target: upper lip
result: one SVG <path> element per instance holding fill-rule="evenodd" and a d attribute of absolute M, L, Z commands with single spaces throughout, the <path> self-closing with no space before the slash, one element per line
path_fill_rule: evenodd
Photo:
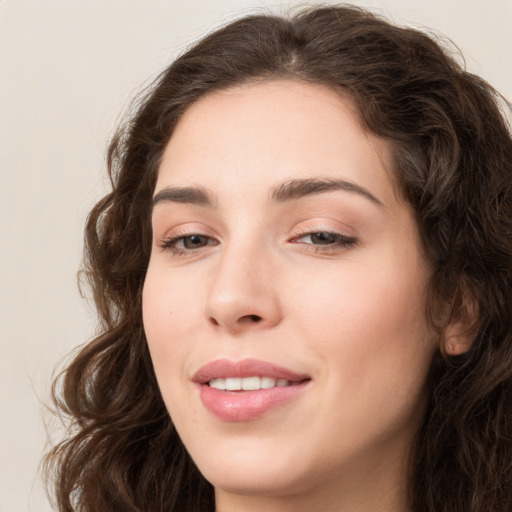
<path fill-rule="evenodd" d="M 289 369 L 262 360 L 252 359 L 246 359 L 239 361 L 231 361 L 227 359 L 218 359 L 204 365 L 194 374 L 192 380 L 197 383 L 204 384 L 213 379 L 222 378 L 241 378 L 254 376 L 271 377 L 278 379 L 285 379 L 291 382 L 299 382 L 310 378 L 308 375 L 295 372 Z"/>

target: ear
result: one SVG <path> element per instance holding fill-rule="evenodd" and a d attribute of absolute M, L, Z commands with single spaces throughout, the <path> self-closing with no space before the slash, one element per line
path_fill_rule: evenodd
<path fill-rule="evenodd" d="M 443 350 L 445 354 L 454 356 L 463 354 L 469 350 L 472 344 L 473 336 L 470 336 L 467 328 L 464 323 L 457 321 L 452 321 L 446 328 L 443 334 Z"/>
<path fill-rule="evenodd" d="M 474 295 L 467 286 L 461 286 L 458 291 L 452 305 L 449 319 L 442 332 L 441 347 L 441 351 L 448 355 L 456 356 L 467 352 L 470 348 L 476 335 L 478 328 L 479 310 L 477 301 Z"/>

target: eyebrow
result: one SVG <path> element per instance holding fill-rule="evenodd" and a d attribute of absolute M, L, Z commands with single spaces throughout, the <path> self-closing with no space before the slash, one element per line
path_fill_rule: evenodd
<path fill-rule="evenodd" d="M 203 206 L 212 208 L 215 207 L 217 201 L 212 194 L 202 187 L 166 187 L 160 191 L 153 197 L 152 204 L 153 207 L 160 203 L 170 202 Z"/>
<path fill-rule="evenodd" d="M 288 180 L 280 184 L 271 190 L 270 195 L 270 201 L 274 203 L 279 203 L 299 199 L 307 196 L 314 195 L 340 190 L 351 193 L 357 194 L 369 200 L 380 207 L 385 209 L 385 205 L 365 188 L 352 182 L 340 179 L 326 178 L 307 178 L 305 179 L 294 179 Z M 166 187 L 153 196 L 152 205 L 154 207 L 158 204 L 168 202 L 197 205 L 212 208 L 216 207 L 217 201 L 216 197 L 203 187 Z"/>
<path fill-rule="evenodd" d="M 301 198 L 306 196 L 319 194 L 339 190 L 357 194 L 371 201 L 380 207 L 385 208 L 385 205 L 376 197 L 365 188 L 352 182 L 340 179 L 328 178 L 318 178 L 308 179 L 294 179 L 286 181 L 275 188 L 270 195 L 272 202 L 282 202 Z"/>

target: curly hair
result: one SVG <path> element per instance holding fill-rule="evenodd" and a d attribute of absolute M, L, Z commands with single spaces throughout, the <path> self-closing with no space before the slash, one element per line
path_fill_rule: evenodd
<path fill-rule="evenodd" d="M 409 492 L 411 509 L 417 512 L 504 512 L 512 509 L 512 138 L 504 110 L 510 107 L 489 84 L 464 69 L 453 52 L 444 49 L 424 32 L 392 25 L 383 18 L 353 6 L 332 6 L 303 11 L 291 16 L 255 15 L 242 18 L 208 35 L 173 62 L 135 104 L 131 116 L 112 139 L 107 157 L 113 191 L 96 204 L 87 221 L 84 268 L 99 315 L 101 334 L 81 349 L 53 385 L 55 405 L 68 420 L 68 436 L 47 455 L 46 463 L 59 511 L 206 512 L 214 509 L 213 489 L 196 468 L 180 440 L 162 400 L 154 374 L 142 325 L 141 296 L 151 247 L 151 201 L 161 157 L 178 121 L 189 106 L 210 92 L 253 81 L 283 78 L 322 84 L 349 95 L 355 103 L 362 127 L 387 142 L 393 153 L 393 173 L 400 196 L 415 209 L 422 240 L 434 270 L 429 292 L 429 318 L 440 334 L 448 321 L 473 315 L 471 348 L 456 357 L 440 349 L 434 358 L 428 380 L 428 403 L 417 438 L 410 470 Z M 440 306 L 450 306 L 450 317 L 440 322 Z"/>

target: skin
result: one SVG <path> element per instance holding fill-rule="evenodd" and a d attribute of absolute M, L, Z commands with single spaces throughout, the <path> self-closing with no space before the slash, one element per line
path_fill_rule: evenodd
<path fill-rule="evenodd" d="M 162 200 L 155 203 L 152 219 L 154 242 L 143 294 L 144 325 L 156 375 L 166 406 L 187 449 L 205 477 L 215 486 L 217 511 L 305 511 L 396 512 L 409 510 L 406 498 L 407 471 L 411 445 L 424 409 L 425 380 L 438 340 L 426 322 L 426 290 L 431 272 L 424 260 L 413 211 L 399 200 L 390 177 L 388 146 L 362 129 L 350 101 L 325 86 L 282 80 L 245 85 L 210 94 L 191 106 L 177 125 L 162 160 L 155 192 Z M 235 361 L 247 358 L 261 359 L 310 376 L 311 380 L 301 394 L 249 422 L 222 421 L 204 408 L 192 377 L 205 363 L 223 358 Z M 272 191 L 288 180 L 343 180 L 353 185 L 352 190 L 337 189 L 280 200 L 270 200 Z M 194 204 L 162 198 L 170 187 L 201 187 L 212 196 L 213 205 Z M 313 237 L 311 233 L 337 233 L 353 240 L 345 245 L 337 238 Z M 203 238 L 186 238 L 197 233 Z"/>

